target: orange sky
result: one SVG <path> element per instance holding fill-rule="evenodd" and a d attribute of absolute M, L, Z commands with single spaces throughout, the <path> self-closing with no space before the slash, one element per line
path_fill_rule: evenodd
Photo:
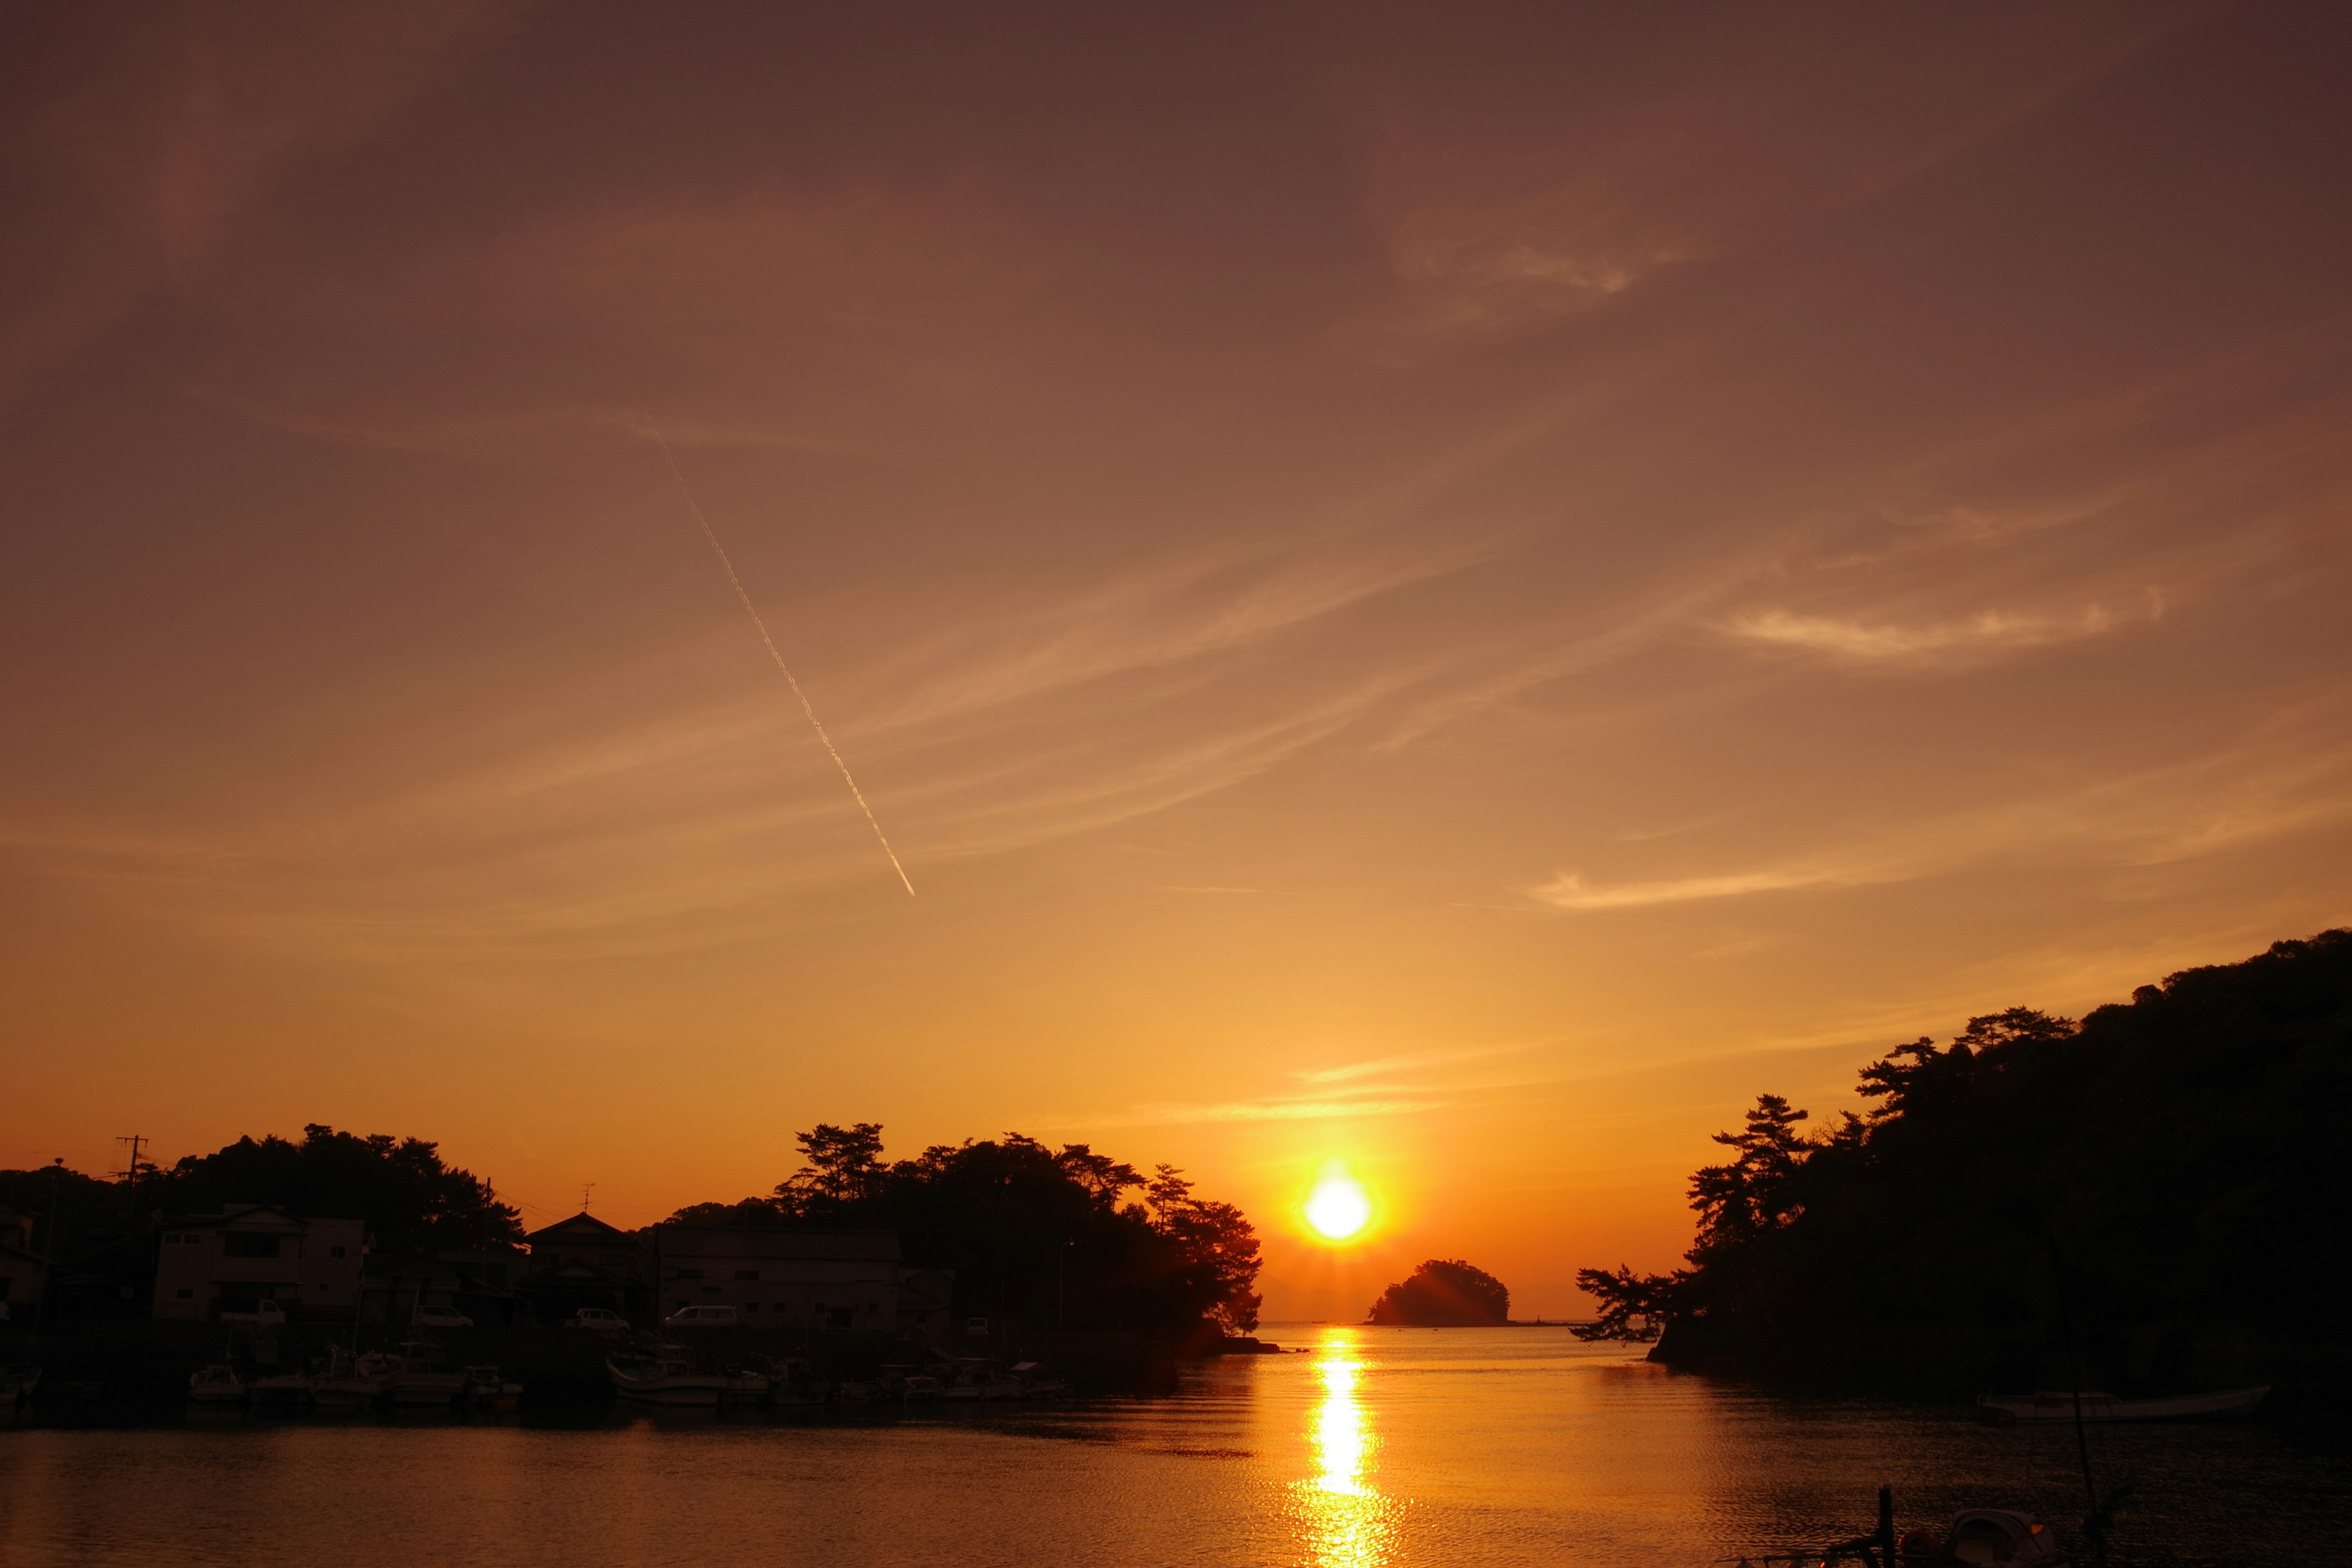
<path fill-rule="evenodd" d="M 2014 1002 L 2074 1012 L 2174 969 L 2350 920 L 2352 132 L 2344 13 L 2326 6 L 531 6 L 446 2 L 340 11 L 292 4 L 19 16 L 0 53 L 0 658 L 2 1163 L 109 1167 L 134 1130 L 167 1158 L 310 1121 L 431 1136 L 544 1222 L 578 1201 L 623 1224 L 772 1186 L 814 1121 L 879 1120 L 895 1152 L 1010 1128 L 1187 1168 L 1268 1231 L 1269 1313 L 1349 1312 L 1423 1256 L 1465 1256 L 1507 1279 L 1522 1313 L 1573 1311 L 1580 1264 L 1667 1265 L 1687 1240 L 1682 1180 L 1760 1089 L 1827 1110 L 1885 1046 Z M 651 439 L 662 434 L 907 867 L 910 900 L 732 596 Z M 1303 1244 L 1291 1207 L 1328 1157 L 1349 1157 L 1382 1196 L 1379 1239 L 1345 1257 Z"/>

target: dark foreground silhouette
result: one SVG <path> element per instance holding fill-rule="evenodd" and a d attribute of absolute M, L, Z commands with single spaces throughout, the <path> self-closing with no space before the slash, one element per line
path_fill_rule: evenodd
<path fill-rule="evenodd" d="M 2330 931 L 2236 964 L 2186 970 L 2074 1022 L 2022 1007 L 1973 1019 L 1948 1047 L 1917 1039 L 1863 1068 L 1860 1088 L 1875 1108 L 1816 1131 L 1781 1096 L 1761 1095 L 1740 1130 L 1717 1136 L 1733 1157 L 1692 1177 L 1698 1231 L 1685 1268 L 1666 1275 L 1583 1269 L 1579 1280 L 1604 1307 L 1586 1338 L 1659 1339 L 1654 1360 L 1936 1391 L 2070 1385 L 2069 1316 L 2090 1385 L 2126 1394 L 2274 1380 L 2310 1397 L 2342 1384 L 2352 1350 L 2352 1168 L 2343 1156 L 2352 1091 L 2352 931 Z"/>

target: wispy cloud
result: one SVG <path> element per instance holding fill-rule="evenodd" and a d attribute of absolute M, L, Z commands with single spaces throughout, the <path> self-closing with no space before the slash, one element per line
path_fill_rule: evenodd
<path fill-rule="evenodd" d="M 1304 1083 L 1329 1084 L 1415 1069 L 1488 1058 L 1527 1048 L 1524 1042 L 1477 1047 L 1402 1053 L 1327 1068 L 1298 1070 L 1290 1075 Z"/>
<path fill-rule="evenodd" d="M 1090 1117 L 1087 1121 L 1116 1125 L 1376 1119 L 1417 1114 L 1444 1109 L 1453 1102 L 1441 1099 L 1270 1099 L 1205 1103 L 1165 1103 L 1144 1107 L 1126 1116 Z"/>
<path fill-rule="evenodd" d="M 1528 896 L 1550 908 L 1580 913 L 1629 910 L 1819 889 L 1851 889 L 1941 875 L 2009 856 L 2065 849 L 2116 868 L 2164 865 L 2317 828 L 2352 816 L 2352 752 L 2336 746 L 2311 752 L 2298 749 L 2297 737 L 2313 716 L 2304 713 L 2297 722 L 2273 722 L 2231 746 L 2183 763 L 2044 796 L 1895 825 L 1861 842 L 1743 870 L 1606 883 L 1570 871 L 1528 889 Z"/>
<path fill-rule="evenodd" d="M 2103 606 L 2093 605 L 2071 615 L 2058 616 L 1989 610 L 1958 620 L 1905 626 L 1801 614 L 1782 608 L 1760 609 L 1732 617 L 1723 627 L 1728 635 L 1749 641 L 1815 653 L 1854 662 L 1918 661 L 1943 656 L 1991 653 L 2040 647 L 2099 636 L 2113 629 L 2118 622 Z"/>
<path fill-rule="evenodd" d="M 1832 864 L 1609 885 L 1594 885 L 1574 873 L 1564 874 L 1530 890 L 1534 898 L 1558 908 L 1573 910 L 1616 910 L 1712 900 L 1817 887 L 1853 887 L 1870 881 L 1895 879 L 1900 874 Z"/>

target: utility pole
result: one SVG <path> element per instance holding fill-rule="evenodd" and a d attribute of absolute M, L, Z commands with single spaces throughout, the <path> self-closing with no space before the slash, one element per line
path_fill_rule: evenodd
<path fill-rule="evenodd" d="M 127 1179 L 131 1191 L 131 1194 L 135 1200 L 137 1181 L 144 1163 L 142 1157 L 143 1148 L 149 1141 L 142 1134 L 117 1136 L 116 1142 L 129 1144 L 130 1152 L 126 1170 L 121 1173 Z"/>
<path fill-rule="evenodd" d="M 54 1157 L 52 1166 L 52 1203 L 45 1233 L 41 1294 L 36 1310 L 36 1322 L 45 1322 L 48 1293 L 52 1284 L 58 1251 L 56 1234 L 59 1199 L 65 1166 L 63 1156 Z"/>

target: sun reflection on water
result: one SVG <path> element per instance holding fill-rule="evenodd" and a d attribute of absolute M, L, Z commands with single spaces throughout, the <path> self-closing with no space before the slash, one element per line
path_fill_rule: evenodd
<path fill-rule="evenodd" d="M 1377 1568 L 1388 1561 L 1394 1533 L 1391 1505 L 1368 1480 L 1379 1444 L 1360 1386 L 1364 1367 L 1351 1330 L 1327 1330 L 1312 1369 L 1321 1386 L 1308 1434 L 1316 1474 L 1298 1487 L 1304 1508 L 1310 1562 L 1318 1568 Z"/>

